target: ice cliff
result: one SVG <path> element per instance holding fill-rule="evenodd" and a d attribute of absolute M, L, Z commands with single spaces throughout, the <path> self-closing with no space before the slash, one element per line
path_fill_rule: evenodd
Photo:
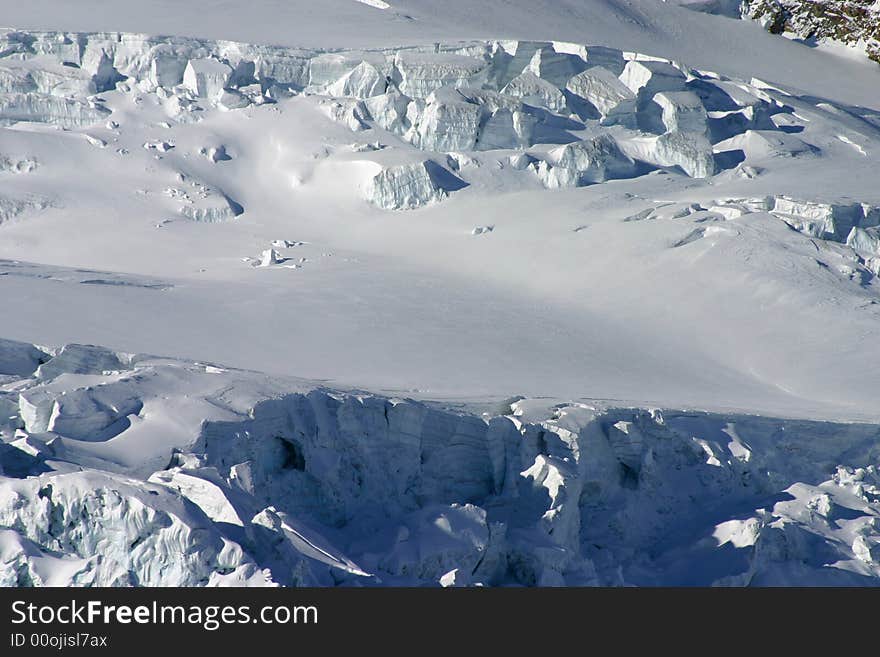
<path fill-rule="evenodd" d="M 451 411 L 436 404 L 278 382 L 268 398 L 264 380 L 248 374 L 76 345 L 53 350 L 2 340 L 0 367 L 5 382 L 0 399 L 9 418 L 0 429 L 0 582 L 9 585 L 463 585 L 796 584 L 801 583 L 872 584 L 880 577 L 880 482 L 876 427 L 664 410 L 619 409 L 571 403 L 545 408 L 539 400 L 519 400 L 493 415 Z M 149 428 L 164 426 L 169 412 L 188 420 L 170 437 Z M 168 406 L 168 393 L 176 386 L 189 392 L 182 405 Z M 139 445 L 137 459 L 125 455 L 133 440 Z M 37 422 L 33 408 L 46 409 Z"/>

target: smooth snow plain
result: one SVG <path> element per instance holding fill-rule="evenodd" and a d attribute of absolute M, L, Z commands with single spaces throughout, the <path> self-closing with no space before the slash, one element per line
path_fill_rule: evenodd
<path fill-rule="evenodd" d="M 16 25 L 0 32 L 0 296 L 6 309 L 0 344 L 0 580 L 5 585 L 460 585 L 875 584 L 880 573 L 880 413 L 876 409 L 880 256 L 880 189 L 876 177 L 880 129 L 879 69 L 770 36 L 753 26 L 660 3 L 479 3 L 452 3 L 442 13 L 423 2 L 339 2 L 261 4 L 248 20 L 231 21 L 230 6 L 197 16 L 192 5 L 162 14 L 124 3 L 97 19 L 35 1 L 3 17 Z M 281 33 L 277 18 L 299 9 L 297 28 Z"/>

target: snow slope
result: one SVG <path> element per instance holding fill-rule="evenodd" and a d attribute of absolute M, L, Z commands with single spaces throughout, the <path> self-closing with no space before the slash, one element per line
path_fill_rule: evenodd
<path fill-rule="evenodd" d="M 689 2 L 681 3 L 689 8 L 734 17 L 755 20 L 771 33 L 778 34 L 815 46 L 836 49 L 839 53 L 865 56 L 880 64 L 880 7 L 872 0 L 824 0 L 818 1 L 786 0 L 748 0 L 741 2 L 726 0 L 710 0 L 706 2 Z"/>
<path fill-rule="evenodd" d="M 95 17 L 36 1 L 3 14 L 17 28 L 0 32 L 0 296 L 6 308 L 0 353 L 3 451 L 0 455 L 0 581 L 21 584 L 743 584 L 876 583 L 877 569 L 877 380 L 880 255 L 880 114 L 875 69 L 767 35 L 755 26 L 660 3 L 455 3 L 391 2 L 388 8 L 340 0 L 326 3 L 263 3 L 263 12 L 189 4 L 167 13 L 124 2 Z M 84 509 L 140 548 L 131 553 L 98 528 L 66 525 Z M 205 552 L 199 567 L 162 558 L 163 551 Z"/>

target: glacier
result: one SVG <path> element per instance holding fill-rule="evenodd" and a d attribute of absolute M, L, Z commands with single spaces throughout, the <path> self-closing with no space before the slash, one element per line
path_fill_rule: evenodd
<path fill-rule="evenodd" d="M 0 344 L 0 586 L 876 586 L 880 572 L 880 457 L 875 396 L 880 278 L 880 194 L 874 180 L 880 144 L 880 108 L 843 78 L 808 80 L 801 69 L 832 55 L 818 52 L 760 69 L 710 56 L 683 61 L 689 45 L 589 31 L 590 44 L 571 42 L 573 28 L 460 29 L 454 37 L 279 39 L 279 46 L 205 28 L 199 37 L 111 30 L 96 20 L 94 29 L 0 29 L 0 297 L 6 310 Z M 795 44 L 768 47 L 759 29 L 754 52 L 796 53 Z M 404 21 L 392 5 L 381 20 Z M 854 68 L 852 85 L 870 76 Z"/>
<path fill-rule="evenodd" d="M 256 374 L 81 345 L 52 350 L 3 340 L 0 370 L 16 382 L 1 394 L 23 400 L 3 429 L 4 449 L 0 453 L 0 580 L 8 585 L 330 586 L 425 585 L 617 585 L 870 584 L 880 573 L 880 476 L 875 426 L 570 403 L 547 407 L 543 400 L 519 399 L 497 414 L 445 410 L 441 405 L 297 383 L 277 381 L 261 392 Z M 147 460 L 135 436 L 176 416 L 193 418 Z M 236 392 L 200 422 L 192 410 L 224 391 Z M 37 397 L 52 405 L 48 424 L 26 419 Z M 95 404 L 129 422 L 108 434 Z M 191 391 L 175 409 L 167 401 L 173 391 Z"/>

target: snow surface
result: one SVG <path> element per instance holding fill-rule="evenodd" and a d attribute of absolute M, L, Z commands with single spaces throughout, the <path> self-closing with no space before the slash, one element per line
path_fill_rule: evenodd
<path fill-rule="evenodd" d="M 0 30 L 0 297 L 6 310 L 0 350 L 0 583 L 11 585 L 438 585 L 876 584 L 880 569 L 880 413 L 876 409 L 880 278 L 879 71 L 763 33 L 759 27 L 650 0 L 627 3 L 446 3 L 268 2 L 241 8 L 195 2 L 163 11 L 123 2 L 97 13 L 36 0 L 3 13 L 16 29 Z"/>

